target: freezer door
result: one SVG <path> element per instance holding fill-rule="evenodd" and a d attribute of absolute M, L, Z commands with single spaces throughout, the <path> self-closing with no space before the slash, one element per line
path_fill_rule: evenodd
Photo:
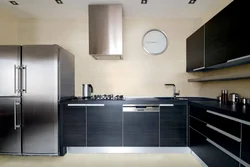
<path fill-rule="evenodd" d="M 21 121 L 21 110 L 20 99 L 18 98 L 4 98 L 0 97 L 0 154 L 21 154 L 21 131 L 20 127 Z"/>
<path fill-rule="evenodd" d="M 20 96 L 18 89 L 20 89 L 20 69 L 18 68 L 20 65 L 20 46 L 0 46 L 0 96 Z"/>
<path fill-rule="evenodd" d="M 23 155 L 38 154 L 42 154 L 51 155 L 58 154 L 58 47 L 55 45 L 40 45 L 36 46 L 23 46 L 22 53 L 23 79 L 22 107 L 23 121 Z"/>

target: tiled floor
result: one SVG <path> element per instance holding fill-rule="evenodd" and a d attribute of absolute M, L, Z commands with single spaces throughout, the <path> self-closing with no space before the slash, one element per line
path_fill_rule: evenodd
<path fill-rule="evenodd" d="M 63 157 L 32 157 L 4 156 L 0 156 L 0 167 L 202 167 L 195 159 L 191 154 L 71 154 Z"/>

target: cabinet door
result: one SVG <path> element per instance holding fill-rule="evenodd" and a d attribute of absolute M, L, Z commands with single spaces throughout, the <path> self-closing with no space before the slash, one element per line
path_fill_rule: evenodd
<path fill-rule="evenodd" d="M 110 146 L 108 147 L 122 146 L 122 105 L 109 104 L 105 104 L 105 106 L 91 106 L 87 107 L 87 146 L 90 147 L 95 147 Z"/>
<path fill-rule="evenodd" d="M 187 39 L 187 47 L 186 64 L 186 70 L 187 72 L 196 71 L 194 70 L 200 68 L 204 67 L 204 39 L 204 26 L 203 26 L 199 29 Z"/>
<path fill-rule="evenodd" d="M 63 145 L 66 146 L 86 146 L 86 107 L 69 107 L 66 105 L 64 106 L 63 107 Z"/>
<path fill-rule="evenodd" d="M 124 121 L 123 128 L 124 143 L 123 144 L 124 146 L 133 147 L 159 147 L 159 112 L 123 112 L 123 117 Z"/>
<path fill-rule="evenodd" d="M 232 8 L 229 19 L 233 22 L 232 27 L 233 30 L 229 37 L 230 37 L 231 45 L 231 54 L 228 54 L 228 60 L 231 60 L 250 55 L 250 49 L 249 45 L 250 33 L 249 28 L 250 30 L 250 24 L 245 20 L 249 20 L 250 18 L 249 11 L 248 13 L 249 8 L 248 1 L 240 0 L 234 0 L 228 7 Z"/>
<path fill-rule="evenodd" d="M 205 64 L 206 66 L 210 66 L 219 64 L 227 62 L 228 58 L 232 53 L 232 46 L 234 42 L 234 36 L 238 34 L 234 31 L 236 26 L 233 22 L 237 12 L 235 12 L 232 4 L 230 4 L 205 24 Z"/>
<path fill-rule="evenodd" d="M 183 147 L 187 145 L 187 109 L 185 105 L 178 105 L 174 106 L 160 107 L 160 146 L 165 147 L 174 147 L 183 146 Z"/>
<path fill-rule="evenodd" d="M 242 128 L 242 147 L 241 151 L 242 149 L 241 157 L 243 160 L 249 164 L 250 164 L 250 126 L 244 125 L 243 123 Z"/>

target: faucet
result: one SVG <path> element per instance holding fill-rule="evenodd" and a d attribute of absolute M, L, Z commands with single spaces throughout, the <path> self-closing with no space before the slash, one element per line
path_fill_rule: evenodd
<path fill-rule="evenodd" d="M 173 98 L 177 98 L 175 97 L 180 95 L 180 91 L 176 92 L 176 88 L 175 84 L 165 84 L 165 86 L 173 86 Z"/>

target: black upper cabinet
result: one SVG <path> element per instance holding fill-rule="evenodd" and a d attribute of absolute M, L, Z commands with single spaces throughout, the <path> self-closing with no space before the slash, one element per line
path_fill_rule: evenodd
<path fill-rule="evenodd" d="M 158 147 L 159 145 L 159 112 L 123 112 L 124 126 L 123 134 L 124 138 L 124 146 L 131 147 Z"/>
<path fill-rule="evenodd" d="M 245 61 L 236 62 L 237 59 L 250 55 L 249 38 L 250 40 L 250 25 L 247 20 L 249 20 L 250 16 L 248 12 L 248 1 L 240 0 L 235 0 L 227 6 L 221 11 L 211 19 L 201 28 L 192 35 L 187 39 L 187 72 L 196 71 L 196 68 L 204 67 L 207 69 L 213 69 L 212 67 L 222 68 L 227 66 L 221 64 L 229 62 L 231 63 L 230 67 L 231 66 L 247 63 L 250 61 L 249 58 Z"/>
<path fill-rule="evenodd" d="M 211 66 L 227 62 L 228 58 L 232 52 L 232 47 L 233 41 L 232 36 L 236 33 L 235 30 L 235 26 L 233 20 L 235 20 L 234 9 L 234 5 L 230 4 L 205 24 L 205 50 L 206 64 L 207 66 Z"/>
<path fill-rule="evenodd" d="M 249 1 L 239 0 L 235 0 L 229 5 L 231 5 L 230 8 L 234 8 L 231 11 L 230 16 L 230 20 L 234 23 L 230 26 L 232 26 L 232 32 L 230 35 L 231 47 L 231 54 L 229 54 L 228 59 L 229 60 L 230 60 L 246 56 L 250 55 L 249 38 L 250 40 L 250 25 L 247 20 L 249 20 L 250 19 L 249 10 Z"/>
<path fill-rule="evenodd" d="M 65 105 L 64 105 L 62 110 L 63 112 L 63 145 L 66 146 L 86 146 L 86 107 L 69 107 Z"/>
<path fill-rule="evenodd" d="M 90 147 L 100 147 L 105 146 L 109 147 L 122 146 L 122 105 L 119 105 L 105 104 L 105 106 L 93 106 L 87 107 L 87 146 Z"/>
<path fill-rule="evenodd" d="M 242 149 L 241 157 L 243 160 L 249 164 L 250 164 L 250 126 L 244 125 L 243 123 L 242 128 L 242 147 L 241 151 Z"/>
<path fill-rule="evenodd" d="M 161 107 L 160 110 L 160 146 L 163 147 L 183 147 L 187 146 L 187 110 L 186 105 L 174 105 L 176 106 L 171 106 Z"/>
<path fill-rule="evenodd" d="M 187 48 L 186 63 L 187 61 L 186 70 L 187 72 L 196 71 L 194 70 L 202 68 L 205 66 L 204 62 L 205 60 L 204 49 L 204 32 L 204 26 L 203 26 L 199 29 L 188 38 L 187 39 Z"/>

